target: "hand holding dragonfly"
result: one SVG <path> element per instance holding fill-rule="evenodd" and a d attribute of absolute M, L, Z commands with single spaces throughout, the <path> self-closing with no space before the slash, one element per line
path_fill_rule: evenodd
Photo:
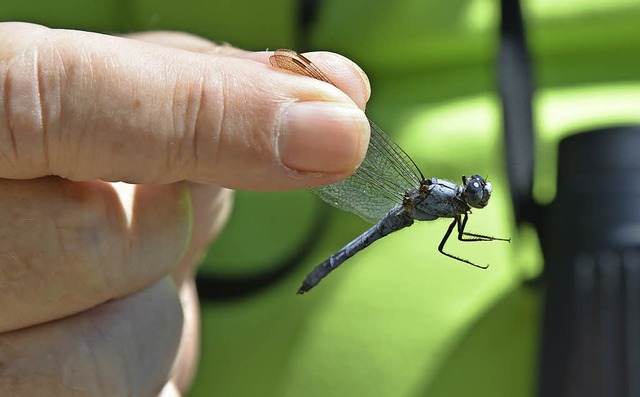
<path fill-rule="evenodd" d="M 269 66 L 269 52 L 251 53 L 179 32 L 147 32 L 121 37 L 21 23 L 0 23 L 0 141 L 0 300 L 0 346 L 3 380 L 2 395 L 71 395 L 79 391 L 93 395 L 157 395 L 163 386 L 169 393 L 187 389 L 198 357 L 199 313 L 193 275 L 205 249 L 223 225 L 231 209 L 232 187 L 253 190 L 299 189 L 335 182 L 351 174 L 364 156 L 369 129 L 363 110 L 369 91 L 354 63 L 334 54 L 317 54 L 317 63 L 331 68 L 341 90 L 318 81 L 283 73 Z M 331 125 L 333 139 L 342 143 L 339 147 L 327 146 L 324 155 L 306 137 Z M 307 102 L 316 102 L 315 111 L 325 103 L 325 113 L 303 109 Z"/>

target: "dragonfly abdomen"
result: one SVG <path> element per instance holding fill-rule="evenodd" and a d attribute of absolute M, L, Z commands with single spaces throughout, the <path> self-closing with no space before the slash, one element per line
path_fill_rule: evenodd
<path fill-rule="evenodd" d="M 307 292 L 317 284 L 332 271 L 357 253 L 381 238 L 386 236 L 391 233 L 411 225 L 414 221 L 405 211 L 402 207 L 397 207 L 392 210 L 383 218 L 371 228 L 345 246 L 326 260 L 317 266 L 308 274 L 298 292 L 300 294 Z"/>

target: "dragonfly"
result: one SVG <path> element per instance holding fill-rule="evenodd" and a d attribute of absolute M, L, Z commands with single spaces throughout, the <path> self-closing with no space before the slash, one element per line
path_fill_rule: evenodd
<path fill-rule="evenodd" d="M 321 280 L 347 260 L 376 241 L 392 233 L 412 225 L 416 221 L 431 221 L 440 218 L 453 218 L 438 247 L 438 251 L 445 256 L 484 270 L 489 265 L 479 265 L 471 261 L 445 251 L 445 245 L 455 228 L 458 240 L 465 242 L 490 241 L 505 241 L 510 242 L 510 238 L 500 238 L 465 231 L 471 208 L 481 209 L 487 206 L 492 192 L 492 184 L 479 175 L 463 176 L 461 185 L 442 179 L 425 177 L 411 157 L 378 126 L 369 120 L 371 134 L 366 156 L 362 163 L 352 176 L 335 184 L 309 189 L 330 205 L 355 214 L 374 225 L 313 269 L 307 276 L 298 290 L 298 294 L 304 294 L 317 285 Z M 307 58 L 293 50 L 281 49 L 276 51 L 268 58 L 272 66 L 292 73 L 314 78 L 335 86 L 326 75 Z"/>

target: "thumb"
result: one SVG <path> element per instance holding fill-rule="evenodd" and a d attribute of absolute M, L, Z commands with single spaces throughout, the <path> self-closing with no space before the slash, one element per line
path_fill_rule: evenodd
<path fill-rule="evenodd" d="M 31 178 L 46 175 L 57 175 L 74 180 L 122 180 L 138 183 L 164 183 L 186 180 L 240 189 L 272 190 L 310 187 L 335 182 L 350 175 L 364 158 L 368 141 L 369 126 L 363 112 L 346 94 L 331 85 L 312 79 L 283 72 L 267 65 L 262 57 L 234 57 L 192 52 L 146 42 L 85 32 L 54 30 L 31 24 L 1 23 L 0 28 L 0 71 L 5 78 L 0 84 L 0 178 Z M 338 81 L 367 85 L 349 61 L 335 56 L 328 74 L 339 73 Z"/>

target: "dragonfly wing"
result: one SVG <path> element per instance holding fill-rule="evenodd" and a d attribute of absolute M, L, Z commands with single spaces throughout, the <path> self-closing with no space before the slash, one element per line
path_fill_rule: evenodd
<path fill-rule="evenodd" d="M 371 223 L 375 223 L 379 220 L 392 208 L 400 204 L 396 201 L 384 196 L 380 196 L 376 191 L 372 191 L 370 186 L 360 180 L 355 175 L 345 180 L 332 185 L 310 189 L 315 194 L 330 205 L 357 215 L 366 221 Z"/>
<path fill-rule="evenodd" d="M 371 121 L 371 136 L 366 157 L 361 165 L 352 176 L 341 182 L 327 186 L 311 189 L 315 194 L 328 203 L 338 208 L 354 213 L 369 222 L 374 223 L 381 219 L 390 209 L 402 204 L 407 191 L 417 188 L 423 179 L 421 172 L 410 158 L 391 138 Z"/>

